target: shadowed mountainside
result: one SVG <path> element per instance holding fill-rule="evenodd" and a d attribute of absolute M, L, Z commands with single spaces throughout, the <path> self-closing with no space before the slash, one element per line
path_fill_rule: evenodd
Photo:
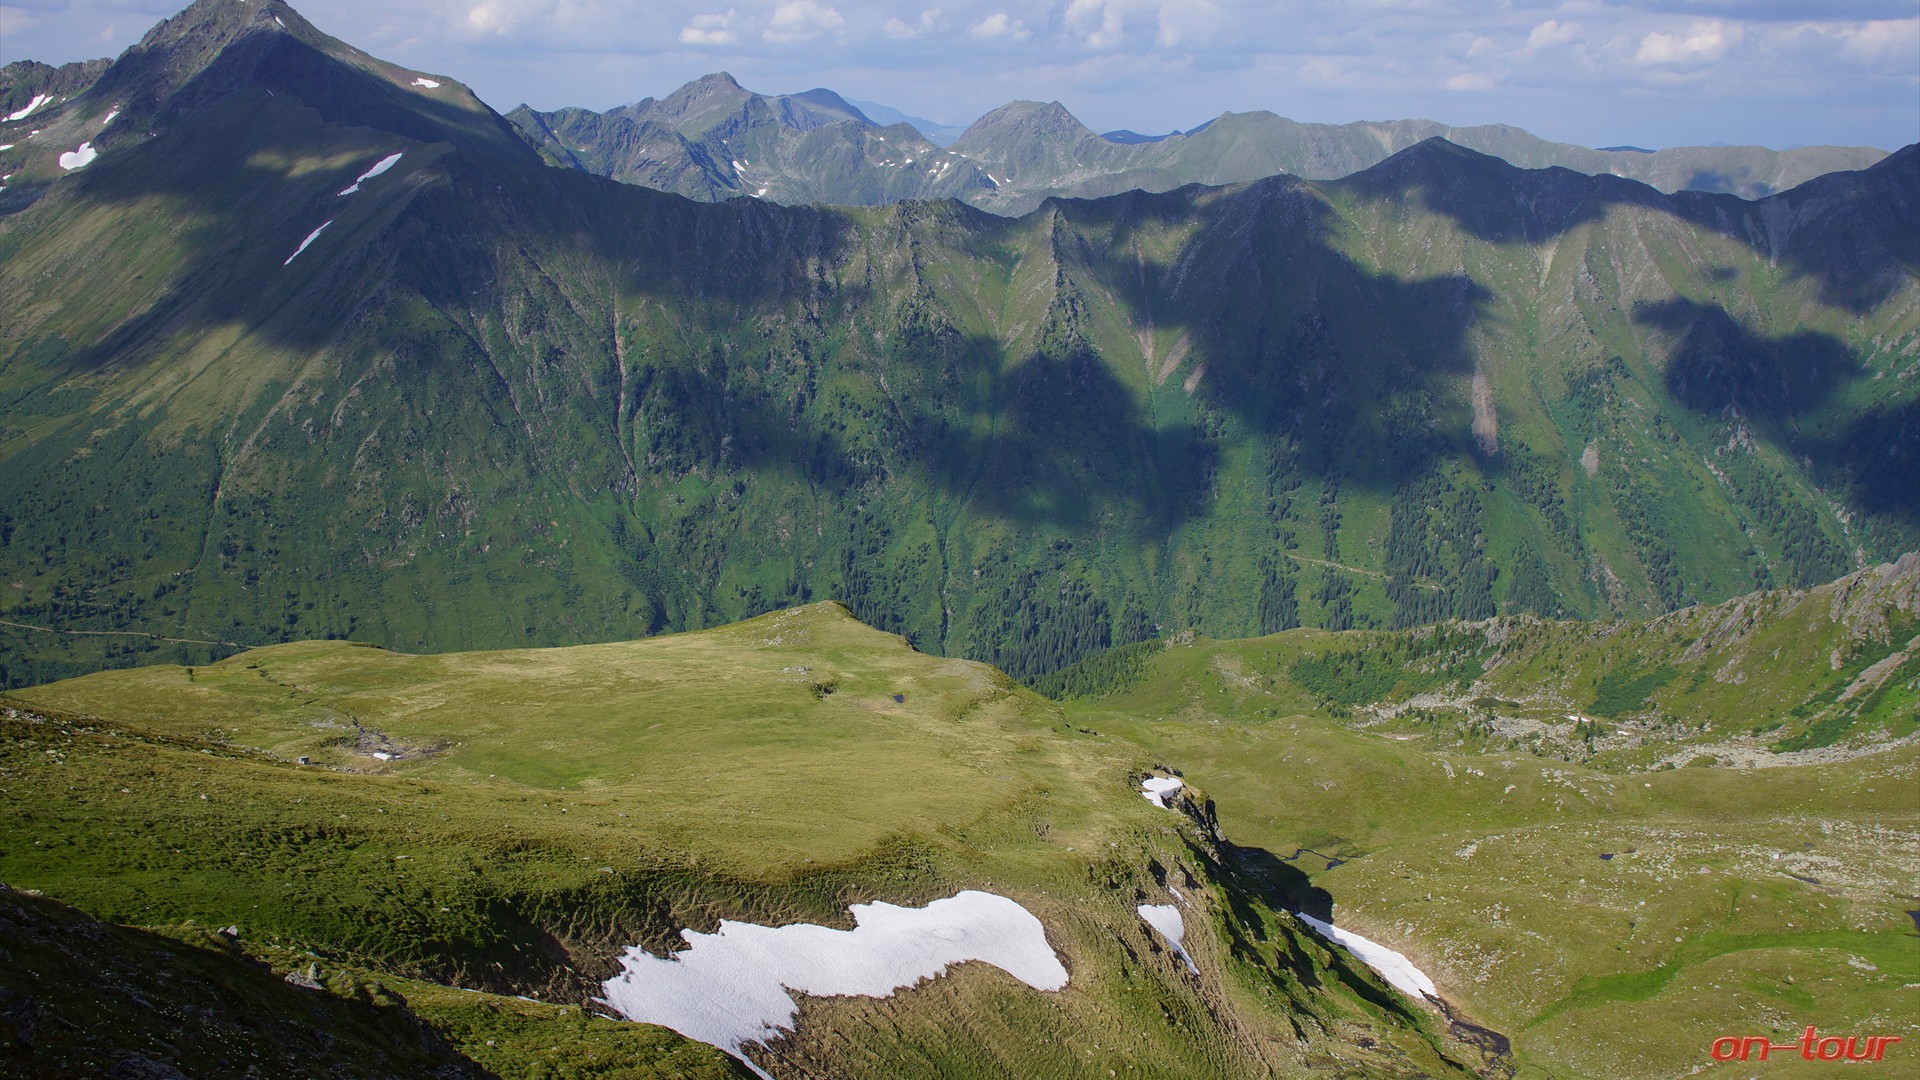
<path fill-rule="evenodd" d="M 1916 158 L 1912 151 L 1760 201 L 1659 191 L 1617 178 L 1524 169 L 1433 139 L 1337 183 L 1278 177 L 1240 186 L 1060 201 L 1011 219 L 950 202 L 810 210 L 754 200 L 711 205 L 546 165 L 458 84 L 381 64 L 268 4 L 200 4 L 158 28 L 84 93 L 51 107 L 0 239 L 0 538 L 0 661 L 12 686 L 99 666 L 329 634 L 430 649 L 600 640 L 698 626 L 828 595 L 929 650 L 987 659 L 1023 677 L 1180 627 L 1232 636 L 1302 625 L 1396 627 L 1515 611 L 1575 615 L 1651 613 L 1772 584 L 1810 584 L 1915 546 Z M 64 172 L 51 159 L 118 106 L 93 164 Z M 356 177 L 395 152 L 399 162 L 346 195 Z M 719 124 L 739 88 L 715 87 Z"/>

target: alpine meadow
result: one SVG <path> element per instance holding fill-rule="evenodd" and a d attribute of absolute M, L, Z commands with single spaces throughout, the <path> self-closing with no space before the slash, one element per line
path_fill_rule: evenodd
<path fill-rule="evenodd" d="M 1765 1076 L 1902 1075 L 1920 1037 L 1920 149 L 1703 147 L 1591 150 L 1499 125 L 1313 124 L 1238 112 L 1171 136 L 1095 135 L 1058 104 L 1014 101 L 956 132 L 822 90 L 765 96 L 720 73 L 621 109 L 495 112 L 454 76 L 390 64 L 326 34 L 279 0 L 198 0 L 113 60 L 0 69 L 0 1072 L 17 1076 L 864 1077 L 1455 1077 L 1644 1080 L 1744 1067 Z"/>

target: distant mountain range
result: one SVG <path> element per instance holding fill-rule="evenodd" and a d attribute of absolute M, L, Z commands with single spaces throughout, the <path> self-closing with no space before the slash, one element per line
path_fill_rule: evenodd
<path fill-rule="evenodd" d="M 1457 128 L 1422 119 L 1337 125 L 1298 123 L 1267 112 L 1227 113 L 1187 131 L 1151 137 L 1124 130 L 1095 135 L 1058 103 L 1013 101 L 961 129 L 936 125 L 869 102 L 856 107 L 828 89 L 775 97 L 753 93 L 723 72 L 694 81 L 673 94 L 598 114 L 575 108 L 543 114 L 523 105 L 508 115 L 555 163 L 708 201 L 748 195 L 790 204 L 874 205 L 906 199 L 955 198 L 997 213 L 1019 215 L 1051 196 L 1096 197 L 1132 190 L 1165 191 L 1193 183 L 1221 186 L 1283 174 L 1330 180 L 1359 171 L 1436 136 L 1525 168 L 1565 167 L 1581 173 L 1635 178 L 1668 193 L 1689 189 L 1761 198 L 1829 172 L 1866 168 L 1886 155 L 1874 148 L 1812 147 L 1778 152 L 1760 147 L 1588 148 L 1545 140 L 1505 124 Z"/>
<path fill-rule="evenodd" d="M 948 146 L 966 130 L 966 125 L 944 124 L 908 114 L 890 106 L 863 100 L 852 100 L 851 104 L 855 105 L 871 120 L 883 126 L 904 123 L 911 125 L 936 144 L 942 146 Z"/>
<path fill-rule="evenodd" d="M 0 401 L 0 613 L 0 678 L 16 684 L 164 655 L 190 659 L 272 640 L 350 635 L 424 651 L 604 640 L 699 626 L 825 597 L 931 651 L 976 657 L 1025 678 L 1164 630 L 1243 636 L 1297 625 L 1398 627 L 1517 611 L 1584 616 L 1650 614 L 1771 585 L 1812 584 L 1920 546 L 1920 395 L 1912 372 L 1920 351 L 1920 160 L 1913 149 L 1755 202 L 1508 163 L 1434 137 L 1337 182 L 1273 176 L 1246 184 L 1051 202 L 1017 219 L 946 201 L 819 209 L 771 204 L 794 148 L 828 147 L 880 197 L 1072 171 L 1088 146 L 1121 156 L 1199 144 L 1226 126 L 1131 148 L 1089 135 L 1056 106 L 1009 106 L 976 124 L 948 155 L 907 127 L 872 128 L 858 108 L 826 92 L 763 99 L 718 76 L 611 118 L 584 113 L 559 126 L 678 149 L 621 158 L 716 199 L 718 166 L 765 178 L 769 198 L 703 203 L 558 166 L 451 76 L 392 65 L 325 35 L 277 0 L 206 1 L 165 22 L 120 57 L 0 128 Z"/>

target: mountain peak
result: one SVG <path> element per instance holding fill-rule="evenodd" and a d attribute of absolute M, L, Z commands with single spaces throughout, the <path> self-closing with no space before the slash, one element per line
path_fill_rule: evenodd
<path fill-rule="evenodd" d="M 1484 170 L 1491 169 L 1503 172 L 1519 172 L 1517 167 L 1502 159 L 1460 145 L 1436 134 L 1421 140 L 1355 175 L 1351 179 L 1364 182 L 1369 178 L 1401 180 L 1414 176 L 1430 177 L 1437 171 Z"/>
<path fill-rule="evenodd" d="M 85 94 L 96 104 L 109 102 L 129 115 L 115 131 L 140 123 L 166 123 L 242 94 L 291 95 L 318 112 L 325 121 L 383 130 L 423 142 L 447 142 L 494 157 L 529 159 L 532 154 L 502 120 L 461 85 L 383 61 L 321 31 L 280 0 L 200 0 L 157 26 L 114 61 Z M 94 144 L 104 151 L 114 134 Z"/>
<path fill-rule="evenodd" d="M 1009 140 L 1036 146 L 1098 137 L 1059 102 L 1041 102 L 1020 100 L 1011 102 L 980 117 L 955 142 L 955 147 L 988 149 L 997 144 L 1010 150 Z"/>
<path fill-rule="evenodd" d="M 879 126 L 860 109 L 829 88 L 814 88 L 787 96 L 792 100 L 802 103 L 817 113 L 822 113 L 835 119 L 851 119 L 870 126 Z"/>
<path fill-rule="evenodd" d="M 661 120 L 691 136 L 703 132 L 735 111 L 756 95 L 742 87 L 729 72 L 718 72 L 703 76 L 686 84 L 660 100 L 657 104 Z"/>

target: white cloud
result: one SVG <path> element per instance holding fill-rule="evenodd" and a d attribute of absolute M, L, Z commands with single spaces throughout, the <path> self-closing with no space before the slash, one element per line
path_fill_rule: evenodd
<path fill-rule="evenodd" d="M 0 37 L 8 37 L 22 33 L 40 24 L 40 20 L 23 9 L 9 6 L 0 6 Z"/>
<path fill-rule="evenodd" d="M 1014 19 L 1004 12 L 996 12 L 982 19 L 971 26 L 968 32 L 975 38 L 981 40 L 998 40 L 1023 41 L 1030 36 L 1023 20 Z"/>
<path fill-rule="evenodd" d="M 1444 83 L 1446 89 L 1457 92 L 1470 92 L 1492 90 L 1496 84 L 1496 80 L 1485 73 L 1460 73 L 1447 78 Z"/>
<path fill-rule="evenodd" d="M 732 26 L 736 13 L 731 9 L 723 14 L 702 14 L 693 16 L 679 32 L 678 39 L 680 43 L 692 45 L 726 45 L 737 41 L 737 34 Z"/>
<path fill-rule="evenodd" d="M 489 2 L 475 6 L 467 12 L 465 20 L 468 31 L 478 34 L 506 35 L 518 22 L 506 4 Z"/>
<path fill-rule="evenodd" d="M 1739 25 L 1716 20 L 1696 22 L 1690 30 L 1679 34 L 1651 32 L 1644 36 L 1634 57 L 1635 62 L 1642 65 L 1667 67 L 1706 64 L 1719 60 L 1743 35 Z"/>
<path fill-rule="evenodd" d="M 1893 56 L 1909 59 L 1920 58 L 1920 17 L 1915 19 L 1870 21 L 1842 30 L 1844 52 L 1870 60 Z"/>
<path fill-rule="evenodd" d="M 1202 44 L 1212 39 L 1224 21 L 1223 13 L 1218 5 L 1208 0 L 1169 0 L 1159 6 L 1159 28 L 1155 42 L 1165 49 L 1184 44 Z"/>
<path fill-rule="evenodd" d="M 1162 48 L 1203 44 L 1213 37 L 1224 20 L 1220 6 L 1212 0 L 1070 0 L 1063 16 L 1064 28 L 1085 47 L 1097 50 L 1115 49 L 1124 45 L 1128 20 L 1143 21 L 1150 18 L 1158 24 L 1153 43 Z"/>
<path fill-rule="evenodd" d="M 890 18 L 883 24 L 882 32 L 885 36 L 899 40 L 909 40 L 931 32 L 941 27 L 939 8 L 930 8 L 922 11 L 916 24 L 909 24 L 896 17 Z"/>
<path fill-rule="evenodd" d="M 505 36 L 530 25 L 547 24 L 555 22 L 561 0 L 485 0 L 466 10 L 464 25 L 469 34 L 480 36 Z"/>
<path fill-rule="evenodd" d="M 1367 76 L 1356 67 L 1351 67 L 1338 58 L 1321 56 L 1308 58 L 1299 64 L 1296 76 L 1301 84 L 1318 89 L 1343 90 L 1366 85 Z"/>
<path fill-rule="evenodd" d="M 1581 37 L 1583 31 L 1578 23 L 1563 23 L 1549 19 L 1535 26 L 1528 35 L 1527 44 L 1528 49 L 1544 49 L 1574 41 Z"/>
<path fill-rule="evenodd" d="M 834 7 L 821 5 L 812 0 L 788 0 L 778 6 L 762 36 L 767 41 L 777 43 L 793 43 L 811 40 L 826 32 L 842 30 L 846 21 Z"/>
<path fill-rule="evenodd" d="M 1124 28 L 1124 16 L 1117 0 L 1072 0 L 1065 13 L 1065 21 L 1070 30 L 1079 36 L 1082 44 L 1090 49 L 1110 49 L 1121 44 Z"/>

